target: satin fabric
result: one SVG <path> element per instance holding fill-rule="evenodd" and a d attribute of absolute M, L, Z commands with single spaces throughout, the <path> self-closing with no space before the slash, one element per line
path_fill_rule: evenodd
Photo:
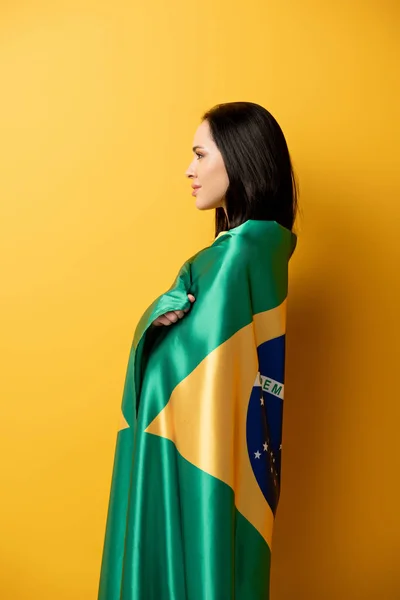
<path fill-rule="evenodd" d="M 280 477 L 288 262 L 296 246 L 297 236 L 275 222 L 250 220 L 218 237 L 214 242 L 184 263 L 170 289 L 151 304 L 142 317 L 136 329 L 129 360 L 123 398 L 121 428 L 118 433 L 98 599 L 103 600 L 266 600 L 269 596 L 270 561 L 273 523 L 280 492 Z M 182 320 L 168 327 L 153 327 L 152 322 L 167 311 L 190 307 L 190 311 Z M 197 298 L 193 306 L 186 296 L 189 292 Z"/>

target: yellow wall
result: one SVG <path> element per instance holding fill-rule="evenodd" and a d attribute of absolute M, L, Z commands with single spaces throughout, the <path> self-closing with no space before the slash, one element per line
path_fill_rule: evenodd
<path fill-rule="evenodd" d="M 300 181 L 302 212 L 298 225 L 299 243 L 291 265 L 282 492 L 274 536 L 271 600 L 393 600 L 400 597 L 399 470 L 398 312 L 399 300 L 399 175 L 396 171 L 399 137 L 396 91 L 399 5 L 393 0 L 321 2 L 285 0 L 236 2 L 134 2 L 94 0 L 0 3 L 0 110 L 1 424 L 0 597 L 5 600 L 94 600 L 96 596 L 112 466 L 126 364 L 136 322 L 149 303 L 169 286 L 185 258 L 212 241 L 213 214 L 196 211 L 184 173 L 191 159 L 191 142 L 202 112 L 219 101 L 249 100 L 261 103 L 274 114 L 284 129 Z"/>

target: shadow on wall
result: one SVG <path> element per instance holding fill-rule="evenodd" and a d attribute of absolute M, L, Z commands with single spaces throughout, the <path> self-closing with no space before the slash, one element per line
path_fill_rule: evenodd
<path fill-rule="evenodd" d="M 373 330 L 374 295 L 379 259 L 370 260 L 380 243 L 376 216 L 364 214 L 360 228 L 356 215 L 340 215 L 332 197 L 332 217 L 328 223 L 329 210 L 325 199 L 324 214 L 318 214 L 318 207 L 313 207 L 313 219 L 299 236 L 298 247 L 304 246 L 301 252 L 302 268 L 298 276 L 292 266 L 288 306 L 285 401 L 283 430 L 281 494 L 275 523 L 272 552 L 271 600 L 375 600 L 379 598 L 394 599 L 399 591 L 399 579 L 393 566 L 379 556 L 379 550 L 372 540 L 376 529 L 375 542 L 382 528 L 381 516 L 376 514 L 376 503 L 383 497 L 371 495 L 371 481 L 378 481 L 379 462 L 371 442 L 371 426 L 376 418 L 374 400 L 366 369 L 380 332 Z M 340 206 L 361 207 L 360 198 L 347 198 L 343 191 Z M 381 537 L 381 543 L 387 554 L 391 540 Z"/>

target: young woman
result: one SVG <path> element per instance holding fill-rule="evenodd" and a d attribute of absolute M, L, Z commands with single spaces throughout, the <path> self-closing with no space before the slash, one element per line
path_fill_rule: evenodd
<path fill-rule="evenodd" d="M 195 133 L 192 151 L 195 155 L 185 175 L 192 180 L 193 194 L 196 198 L 196 207 L 200 210 L 215 209 L 215 238 L 221 232 L 235 227 L 249 219 L 266 220 L 274 220 L 292 231 L 297 211 L 297 190 L 287 145 L 282 131 L 275 119 L 265 108 L 251 102 L 234 102 L 216 106 L 203 115 L 201 123 Z M 174 311 L 161 316 L 154 322 L 155 326 L 163 325 L 168 326 L 184 316 L 187 311 Z M 189 294 L 190 301 L 194 302 L 195 298 Z"/>
<path fill-rule="evenodd" d="M 99 600 L 262 600 L 268 599 L 272 533 L 280 488 L 288 263 L 298 240 L 292 231 L 297 207 L 296 187 L 287 145 L 278 123 L 266 109 L 251 102 L 236 102 L 217 105 L 205 114 L 195 134 L 193 145 L 194 158 L 185 175 L 191 180 L 198 210 L 215 209 L 215 242 L 185 261 L 170 289 L 148 306 L 136 329 L 129 360 L 122 404 L 122 422 L 118 435 L 100 582 Z"/>

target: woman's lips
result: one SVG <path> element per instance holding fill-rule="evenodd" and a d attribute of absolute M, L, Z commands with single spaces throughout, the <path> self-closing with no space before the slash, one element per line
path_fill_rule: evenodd
<path fill-rule="evenodd" d="M 193 189 L 192 196 L 195 196 L 200 188 L 202 187 L 200 186 L 198 187 Z"/>

